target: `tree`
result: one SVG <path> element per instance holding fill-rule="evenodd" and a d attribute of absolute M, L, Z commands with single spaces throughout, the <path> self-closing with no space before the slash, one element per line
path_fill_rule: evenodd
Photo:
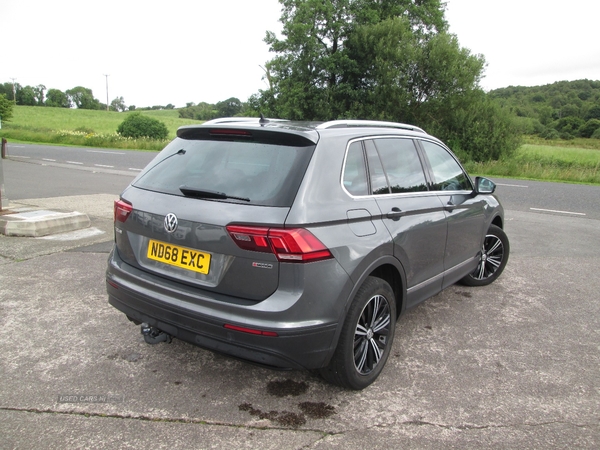
<path fill-rule="evenodd" d="M 15 100 L 15 94 L 17 90 L 21 88 L 20 83 L 6 82 L 2 84 L 0 84 L 0 94 L 5 94 L 7 99 L 8 99 L 14 102 Z"/>
<path fill-rule="evenodd" d="M 89 109 L 94 110 L 103 108 L 98 99 L 94 98 L 92 90 L 81 86 L 76 87 L 66 91 L 66 93 L 72 103 L 79 109 Z"/>
<path fill-rule="evenodd" d="M 31 106 L 36 106 L 36 93 L 33 87 L 29 86 L 24 86 L 16 90 L 16 102 L 18 105 Z"/>
<path fill-rule="evenodd" d="M 0 96 L 0 120 L 6 122 L 10 121 L 12 117 L 13 111 L 14 102 L 8 99 L 6 95 L 2 93 Z"/>
<path fill-rule="evenodd" d="M 242 102 L 237 98 L 232 98 L 216 103 L 217 117 L 232 117 L 240 113 L 242 106 Z"/>
<path fill-rule="evenodd" d="M 596 130 L 600 129 L 600 120 L 596 119 L 590 119 L 583 125 L 579 128 L 580 137 L 589 138 L 594 134 Z"/>
<path fill-rule="evenodd" d="M 294 119 L 322 119 L 338 117 L 342 112 L 335 100 L 351 93 L 345 79 L 346 74 L 356 68 L 356 61 L 348 56 L 345 45 L 358 27 L 372 25 L 401 15 L 406 17 L 407 25 L 416 36 L 423 38 L 435 32 L 445 30 L 447 25 L 443 17 L 443 6 L 440 0 L 420 0 L 417 7 L 412 0 L 384 0 L 375 2 L 371 0 L 279 0 L 282 5 L 283 40 L 277 39 L 274 33 L 268 31 L 265 41 L 277 56 L 265 64 L 272 88 L 265 92 L 264 99 L 271 99 L 267 107 L 279 116 Z"/>
<path fill-rule="evenodd" d="M 600 119 L 600 104 L 596 104 L 596 105 L 591 106 L 587 113 L 585 117 L 586 120 L 593 119 Z"/>
<path fill-rule="evenodd" d="M 167 139 L 168 135 L 168 129 L 164 123 L 154 118 L 144 115 L 139 112 L 135 112 L 128 114 L 124 121 L 117 127 L 117 133 L 125 137 L 135 138 L 147 138 L 161 140 Z"/>
<path fill-rule="evenodd" d="M 481 160 L 501 157 L 500 153 L 513 151 L 519 143 L 509 135 L 519 133 L 512 120 L 496 102 L 488 101 L 479 84 L 485 64 L 484 58 L 460 47 L 456 36 L 448 33 L 444 13 L 445 3 L 437 0 L 281 0 L 284 39 L 279 39 L 272 33 L 267 33 L 265 40 L 276 56 L 264 65 L 271 87 L 248 100 L 249 104 L 266 115 L 299 120 L 325 120 L 341 118 L 373 119 L 410 122 L 436 132 L 441 138 L 452 137 L 459 147 L 471 153 L 474 159 Z M 462 141 L 468 138 L 468 133 L 452 133 L 458 123 L 479 128 L 471 136 L 477 136 L 478 145 L 486 144 L 485 148 L 474 150 L 471 143 Z M 483 114 L 479 121 L 475 119 L 478 112 Z M 495 122 L 501 132 L 494 132 Z M 463 117 L 455 117 L 462 110 Z"/>
<path fill-rule="evenodd" d="M 35 95 L 36 105 L 43 106 L 45 103 L 44 95 L 46 88 L 44 85 L 40 84 L 33 88 Z"/>
<path fill-rule="evenodd" d="M 122 112 L 126 110 L 127 108 L 124 102 L 124 98 L 121 96 L 122 97 L 118 97 L 113 100 L 112 101 L 110 105 L 110 110 L 113 111 Z"/>
<path fill-rule="evenodd" d="M 49 107 L 71 108 L 72 104 L 67 94 L 57 89 L 49 89 L 46 96 L 46 100 L 45 105 Z"/>

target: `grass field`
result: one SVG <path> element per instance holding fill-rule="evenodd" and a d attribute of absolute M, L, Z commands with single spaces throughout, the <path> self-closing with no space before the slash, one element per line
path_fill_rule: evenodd
<path fill-rule="evenodd" d="M 13 113 L 13 117 L 10 122 L 3 122 L 0 136 L 15 142 L 39 142 L 53 144 L 128 149 L 161 150 L 167 142 L 144 139 L 135 140 L 123 138 L 115 133 L 117 128 L 129 112 L 120 113 L 111 111 L 85 110 L 60 108 L 16 106 Z M 189 119 L 180 119 L 177 110 L 156 110 L 152 111 L 140 111 L 141 113 L 155 118 L 165 123 L 169 132 L 169 140 L 175 137 L 177 128 L 181 126 L 200 122 Z"/>
<path fill-rule="evenodd" d="M 3 122 L 0 136 L 14 142 L 33 142 L 66 145 L 149 150 L 161 150 L 167 142 L 141 139 L 135 140 L 122 138 L 116 134 L 117 127 L 125 118 L 128 113 L 41 107 L 15 106 L 13 118 L 10 122 Z M 527 137 L 524 145 L 508 160 L 483 163 L 468 163 L 464 166 L 471 174 L 541 180 L 596 184 L 600 184 L 600 139 L 582 139 L 550 141 Z M 175 137 L 177 128 L 181 126 L 200 122 L 189 119 L 180 119 L 177 110 L 139 111 L 160 120 L 168 127 L 170 139 Z"/>
<path fill-rule="evenodd" d="M 18 128 L 50 130 L 56 131 L 65 130 L 73 131 L 84 128 L 90 130 L 97 134 L 107 134 L 116 133 L 117 128 L 129 113 L 125 112 L 121 113 L 110 111 L 41 107 L 15 106 L 13 114 L 13 118 L 9 123 L 3 124 L 3 128 L 11 129 L 13 127 Z M 189 119 L 180 119 L 177 110 L 156 110 L 152 111 L 138 111 L 144 114 L 153 117 L 165 123 L 169 131 L 171 138 L 175 137 L 176 131 L 179 126 L 199 122 Z"/>
<path fill-rule="evenodd" d="M 468 163 L 465 168 L 471 173 L 483 175 L 540 180 L 595 184 L 600 184 L 600 149 L 595 149 L 596 143 L 592 142 L 585 143 L 589 148 L 565 147 L 555 142 L 555 145 L 525 144 L 521 146 L 513 157 L 508 160 L 483 163 Z M 596 141 L 600 144 L 598 140 L 587 139 L 584 141 Z"/>

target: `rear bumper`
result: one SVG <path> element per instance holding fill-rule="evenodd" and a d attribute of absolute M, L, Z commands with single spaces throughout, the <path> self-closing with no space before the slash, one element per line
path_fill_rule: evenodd
<path fill-rule="evenodd" d="M 274 312 L 257 311 L 256 306 L 248 309 L 248 305 L 225 305 L 198 297 L 189 301 L 162 288 L 146 273 L 130 266 L 121 260 L 114 250 L 109 259 L 107 274 L 107 290 L 110 304 L 134 320 L 147 323 L 179 339 L 212 351 L 276 369 L 312 369 L 326 366 L 335 348 L 337 321 L 324 322 L 307 318 L 300 320 L 293 308 L 283 311 Z M 225 324 L 266 331 L 275 331 L 278 337 L 256 335 L 224 328 Z"/>

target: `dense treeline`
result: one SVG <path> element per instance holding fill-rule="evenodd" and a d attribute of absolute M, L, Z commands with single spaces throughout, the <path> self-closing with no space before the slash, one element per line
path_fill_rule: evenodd
<path fill-rule="evenodd" d="M 512 86 L 491 91 L 488 95 L 492 98 L 496 99 L 518 117 L 524 133 L 532 135 L 538 135 L 547 139 L 556 139 L 560 138 L 568 140 L 577 137 L 600 139 L 600 81 L 582 80 L 575 81 L 562 81 L 547 85 L 530 87 Z"/>
<path fill-rule="evenodd" d="M 230 117 L 242 115 L 258 115 L 253 112 L 248 110 L 247 104 L 243 103 L 238 98 L 233 97 L 215 104 L 210 104 L 205 102 L 201 102 L 197 104 L 191 103 L 187 103 L 185 108 L 181 108 L 179 111 L 179 117 L 205 121 L 214 119 L 220 117 Z"/>
<path fill-rule="evenodd" d="M 0 85 L 0 96 L 2 95 L 14 104 L 22 106 L 41 106 L 67 108 L 73 108 L 93 110 L 107 110 L 107 105 L 95 98 L 92 90 L 83 86 L 79 86 L 63 91 L 53 88 L 47 89 L 45 85 L 41 84 L 36 86 L 23 86 L 18 83 L 5 82 Z M 119 112 L 136 110 L 135 105 L 126 105 L 123 97 L 121 96 L 112 100 L 109 106 L 109 110 Z M 175 105 L 169 104 L 165 106 L 161 105 L 156 105 L 149 107 L 137 108 L 141 110 L 152 110 L 175 109 Z"/>

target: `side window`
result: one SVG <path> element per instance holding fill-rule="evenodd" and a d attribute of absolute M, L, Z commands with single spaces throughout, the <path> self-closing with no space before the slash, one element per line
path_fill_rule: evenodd
<path fill-rule="evenodd" d="M 427 185 L 423 169 L 416 148 L 412 139 L 383 138 L 373 140 L 380 156 L 389 184 L 392 193 L 401 193 L 427 191 Z"/>
<path fill-rule="evenodd" d="M 434 143 L 427 141 L 421 141 L 426 155 L 432 168 L 433 174 L 434 190 L 452 191 L 465 190 L 472 190 L 473 188 L 469 179 L 455 159 L 450 155 L 446 149 Z"/>
<path fill-rule="evenodd" d="M 369 174 L 371 182 L 372 194 L 375 195 L 387 194 L 391 193 L 386 175 L 383 169 L 381 159 L 372 140 L 365 141 L 365 146 L 367 153 L 367 157 L 369 168 Z"/>
<path fill-rule="evenodd" d="M 366 167 L 361 142 L 354 142 L 349 147 L 346 159 L 343 176 L 343 182 L 344 186 L 349 193 L 357 196 L 364 195 L 368 195 L 368 188 L 366 174 Z"/>

